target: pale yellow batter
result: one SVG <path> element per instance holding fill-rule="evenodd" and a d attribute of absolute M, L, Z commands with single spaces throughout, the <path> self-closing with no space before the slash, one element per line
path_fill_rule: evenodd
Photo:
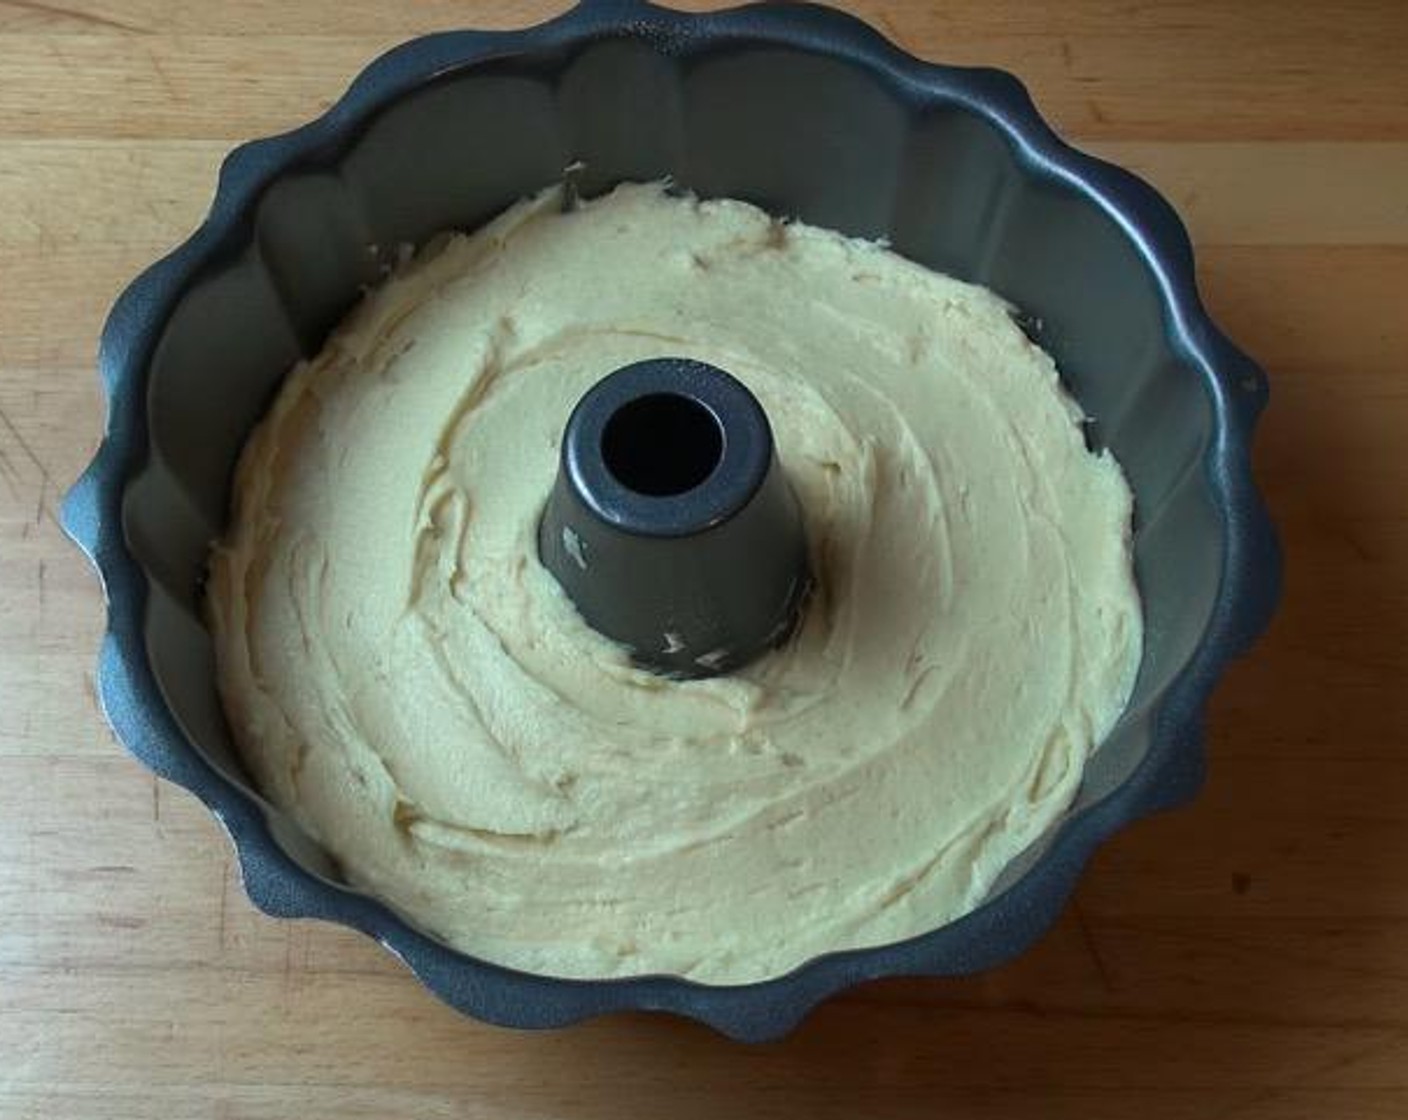
<path fill-rule="evenodd" d="M 553 194 L 515 207 L 486 228 L 425 253 L 361 306 L 316 360 L 296 370 L 243 453 L 229 538 L 212 553 L 209 599 L 223 697 L 244 754 L 262 790 L 337 857 L 349 877 L 455 947 L 524 970 L 582 978 L 662 972 L 727 984 L 775 976 L 827 951 L 893 941 L 942 925 L 978 905 L 1002 867 L 1053 823 L 1075 794 L 1086 758 L 1121 713 L 1140 660 L 1141 618 L 1129 554 L 1130 493 L 1113 458 L 1089 454 L 1050 359 L 1021 334 L 995 295 L 925 270 L 879 247 L 800 225 L 784 226 L 743 203 L 676 200 L 656 186 L 629 186 L 564 216 Z M 589 629 L 535 556 L 535 525 L 555 475 L 558 436 L 576 399 L 614 368 L 664 354 L 699 358 L 737 375 L 761 399 L 805 514 L 820 589 L 794 642 L 732 677 L 678 684 L 632 667 L 623 651 Z"/>

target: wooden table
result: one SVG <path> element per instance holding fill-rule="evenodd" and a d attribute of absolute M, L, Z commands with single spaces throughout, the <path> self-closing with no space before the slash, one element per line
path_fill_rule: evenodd
<path fill-rule="evenodd" d="M 1210 720 L 1211 780 L 1197 805 L 1129 830 L 1099 854 L 1059 927 L 1021 962 L 973 980 L 877 983 L 829 1003 L 786 1042 L 750 1050 L 673 1019 L 624 1016 L 559 1033 L 519 1034 L 477 1025 L 440 1006 L 378 948 L 344 929 L 263 919 L 241 895 L 225 839 L 194 799 L 153 779 L 114 745 L 94 705 L 92 668 L 102 609 L 95 580 L 54 524 L 58 498 L 93 450 L 102 416 L 91 360 L 104 311 L 127 279 L 193 228 L 209 200 L 219 156 L 238 140 L 283 129 L 324 108 L 367 59 L 414 33 L 462 25 L 509 26 L 551 15 L 553 0 L 387 1 L 3 0 L 0 4 L 0 1117 L 538 1117 L 812 1117 L 1351 1118 L 1408 1116 L 1408 215 L 1408 8 L 1401 3 L 1028 4 L 1019 0 L 866 0 L 862 13 L 918 54 L 1017 70 L 1056 125 L 1085 147 L 1139 169 L 1174 199 L 1191 226 L 1210 308 L 1271 373 L 1274 399 L 1259 441 L 1259 472 L 1288 547 L 1285 604 L 1269 638 L 1220 690 Z"/>

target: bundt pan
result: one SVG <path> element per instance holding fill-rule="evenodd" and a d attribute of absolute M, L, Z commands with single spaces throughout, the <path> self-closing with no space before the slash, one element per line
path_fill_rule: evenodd
<path fill-rule="evenodd" d="M 1218 331 L 1199 304 L 1188 237 L 1172 209 L 1138 178 L 1066 147 L 1039 117 L 1019 81 L 1000 71 L 939 66 L 914 59 L 850 16 L 814 6 L 767 5 L 692 16 L 629 0 L 605 0 L 525 31 L 440 33 L 402 45 L 372 64 L 325 115 L 297 131 L 241 146 L 225 161 L 209 218 L 185 244 L 137 278 L 113 307 L 98 359 L 109 406 L 104 443 L 65 501 L 64 524 L 101 573 L 109 611 L 98 676 L 102 704 L 120 740 L 150 769 L 201 797 L 231 834 L 251 900 L 270 915 L 338 921 L 382 941 L 442 1000 L 482 1020 L 521 1027 L 555 1027 L 608 1011 L 654 1008 L 692 1017 L 740 1040 L 767 1040 L 789 1031 L 819 1000 L 870 977 L 968 974 L 1016 956 L 1053 924 L 1093 848 L 1124 824 L 1193 796 L 1203 775 L 1203 706 L 1220 673 L 1266 627 L 1278 592 L 1278 549 L 1249 469 L 1249 439 L 1268 392 L 1262 372 Z M 889 243 L 909 258 L 992 288 L 1020 308 L 1019 322 L 1050 351 L 1090 420 L 1089 439 L 1116 452 L 1136 495 L 1135 562 L 1147 618 L 1141 677 L 1124 717 L 1090 762 L 1077 801 L 1054 829 L 1010 868 L 981 907 L 962 919 L 901 943 L 827 955 L 769 982 L 713 987 L 663 975 L 595 982 L 527 975 L 474 959 L 426 936 L 375 899 L 344 886 L 332 861 L 255 793 L 236 756 L 215 690 L 212 650 L 200 609 L 207 548 L 223 529 L 236 454 L 292 364 L 317 352 L 329 330 L 405 249 L 446 228 L 471 229 L 519 198 L 561 179 L 571 166 L 575 190 L 593 196 L 619 181 L 668 178 L 699 195 L 744 198 L 778 215 Z"/>

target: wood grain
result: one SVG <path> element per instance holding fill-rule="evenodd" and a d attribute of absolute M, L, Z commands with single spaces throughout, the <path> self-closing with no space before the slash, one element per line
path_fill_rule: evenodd
<path fill-rule="evenodd" d="M 557 1034 L 518 1034 L 476 1025 L 439 1006 L 374 945 L 344 930 L 264 919 L 243 898 L 225 839 L 194 799 L 153 779 L 113 744 L 95 708 L 91 676 L 102 607 L 94 579 L 54 525 L 57 499 L 93 450 L 102 421 L 91 357 L 104 312 L 123 283 L 200 220 L 221 154 L 237 140 L 292 126 L 325 107 L 367 59 L 411 34 L 455 26 L 509 27 L 553 14 L 553 0 L 481 2 L 89 0 L 0 0 L 0 1056 L 0 1117 L 510 1117 L 851 1117 L 855 1115 L 1280 1120 L 1408 1117 L 1408 340 L 1408 7 L 1395 1 L 1332 4 L 865 0 L 854 7 L 910 49 L 943 61 L 999 65 L 1020 72 L 1051 119 L 1078 143 L 1139 170 L 1167 192 L 1190 222 L 1207 303 L 1232 334 L 1266 364 L 1274 383 L 1257 462 L 1288 551 L 1285 604 L 1268 640 L 1225 681 L 1210 715 L 1210 782 L 1196 806 L 1132 828 L 1099 854 L 1059 927 L 1020 962 L 976 979 L 876 983 L 831 1002 L 784 1043 L 746 1050 L 688 1024 L 650 1016 L 619 1017 Z"/>

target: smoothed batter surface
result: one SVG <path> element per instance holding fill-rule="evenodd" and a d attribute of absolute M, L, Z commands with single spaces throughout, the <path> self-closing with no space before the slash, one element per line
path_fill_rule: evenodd
<path fill-rule="evenodd" d="M 672 198 L 658 185 L 635 185 L 562 215 L 553 193 L 516 206 L 477 234 L 448 238 L 367 298 L 314 361 L 296 368 L 242 455 L 229 536 L 212 552 L 209 602 L 222 694 L 242 751 L 263 791 L 338 858 L 348 876 L 457 948 L 528 971 L 584 978 L 662 972 L 727 984 L 772 977 L 830 950 L 888 942 L 935 928 L 977 906 L 1004 865 L 1050 826 L 1074 796 L 1086 758 L 1122 711 L 1139 664 L 1142 625 L 1129 552 L 1130 493 L 1113 458 L 1089 453 L 1050 359 L 1023 336 L 996 295 L 925 270 L 875 245 L 776 220 L 743 203 Z M 793 642 L 732 677 L 683 684 L 650 675 L 586 626 L 535 556 L 535 525 L 555 475 L 558 439 L 570 409 L 588 386 L 620 366 L 663 354 L 698 358 L 734 373 L 761 399 L 805 514 L 819 589 Z"/>

